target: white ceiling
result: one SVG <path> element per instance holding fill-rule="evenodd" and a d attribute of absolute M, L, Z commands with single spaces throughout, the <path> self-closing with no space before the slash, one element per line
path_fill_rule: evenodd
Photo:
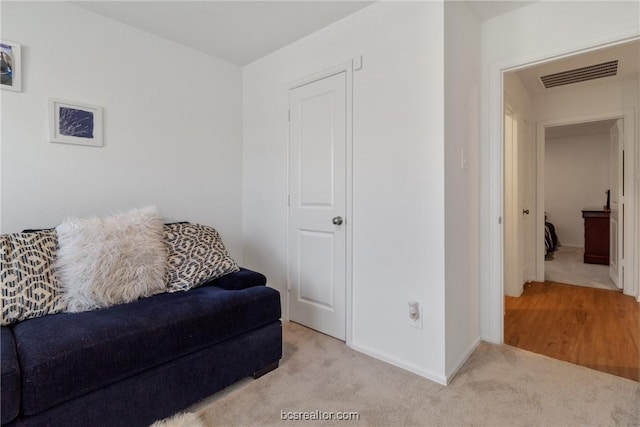
<path fill-rule="evenodd" d="M 243 66 L 372 4 L 375 1 L 347 0 L 336 1 L 326 0 L 317 1 L 297 0 L 268 1 L 220 0 L 120 1 L 73 1 L 74 4 L 99 14 L 236 64 Z M 555 91 L 569 90 L 586 85 L 591 85 L 622 78 L 639 72 L 640 58 L 640 40 L 531 67 L 516 72 L 532 97 Z M 539 79 L 540 76 L 612 60 L 619 59 L 619 72 L 617 76 L 545 90 Z M 537 2 L 516 0 L 498 1 L 468 0 L 464 1 L 482 21 L 510 12 Z M 606 121 L 547 129 L 547 138 L 553 138 L 606 132 L 612 124 Z"/>
<path fill-rule="evenodd" d="M 610 129 L 616 121 L 614 118 L 610 120 L 604 120 L 567 125 L 551 127 L 545 129 L 545 140 L 582 136 L 597 134 L 608 134 Z"/>
<path fill-rule="evenodd" d="M 241 66 L 245 65 L 343 18 L 375 2 L 374 1 L 354 0 L 333 1 L 329 0 L 313 1 L 302 0 L 260 1 L 229 0 L 171 1 L 100 1 L 73 1 L 74 4 L 104 16 L 138 28 Z M 470 0 L 465 1 L 482 21 L 536 2 L 530 1 L 487 1 Z"/>
<path fill-rule="evenodd" d="M 630 76 L 637 75 L 640 71 L 640 41 L 634 41 L 606 48 L 600 49 L 545 63 L 524 69 L 516 72 L 531 97 L 560 92 L 569 92 L 581 88 L 624 79 Z M 552 88 L 545 89 L 539 77 L 546 75 L 618 59 L 618 75 Z M 604 120 L 592 122 L 546 128 L 545 140 L 608 133 L 615 120 Z"/>
<path fill-rule="evenodd" d="M 565 58 L 517 71 L 518 76 L 529 93 L 533 97 L 556 92 L 576 89 L 581 87 L 590 86 L 623 79 L 636 74 L 640 71 L 640 41 L 634 41 Z M 546 75 L 610 61 L 618 59 L 618 75 L 584 82 L 577 83 L 545 89 L 539 77 Z"/>
<path fill-rule="evenodd" d="M 509 0 L 497 1 L 468 0 L 464 2 L 474 11 L 478 18 L 482 21 L 504 14 L 519 8 L 527 6 L 537 2 L 535 1 Z"/>
<path fill-rule="evenodd" d="M 347 16 L 373 3 L 372 1 L 73 1 L 74 4 L 104 16 L 138 28 L 241 66 L 249 63 Z"/>

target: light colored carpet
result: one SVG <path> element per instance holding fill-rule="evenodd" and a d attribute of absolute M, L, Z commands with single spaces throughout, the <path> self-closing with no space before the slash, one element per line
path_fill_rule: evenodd
<path fill-rule="evenodd" d="M 609 266 L 605 265 L 591 264 L 587 264 L 583 262 L 584 251 L 583 248 L 576 247 L 560 246 L 553 254 L 553 260 L 545 260 L 545 281 L 577 285 L 610 290 L 619 290 L 609 277 Z"/>
<path fill-rule="evenodd" d="M 485 426 L 640 426 L 640 383 L 603 373 L 504 345 L 480 344 L 449 386 L 443 386 L 350 349 L 344 343 L 293 323 L 283 322 L 284 338 L 284 355 L 279 368 L 257 380 L 245 379 L 189 409 L 186 421 L 172 420 L 164 421 L 163 426 L 235 426 L 460 426 L 464 425 Z M 360 419 L 349 421 L 327 420 L 323 421 L 281 420 L 281 412 L 318 411 L 329 412 L 357 412 Z"/>

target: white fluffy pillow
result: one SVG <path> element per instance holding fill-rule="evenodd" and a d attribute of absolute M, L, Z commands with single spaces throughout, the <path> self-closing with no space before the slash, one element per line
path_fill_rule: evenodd
<path fill-rule="evenodd" d="M 56 272 L 64 292 L 63 299 L 67 306 L 68 311 L 77 312 L 129 302 L 164 291 L 166 286 L 165 275 L 167 252 L 164 242 L 163 220 L 154 206 L 116 214 L 110 217 L 81 219 L 73 218 L 56 227 L 58 238 L 58 256 L 56 264 Z"/>

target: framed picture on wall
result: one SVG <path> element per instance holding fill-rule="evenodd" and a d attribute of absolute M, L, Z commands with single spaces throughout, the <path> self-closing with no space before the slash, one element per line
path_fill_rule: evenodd
<path fill-rule="evenodd" d="M 50 132 L 50 142 L 94 146 L 99 147 L 103 145 L 102 107 L 84 104 L 58 99 L 49 99 L 49 106 Z"/>
<path fill-rule="evenodd" d="M 0 41 L 0 88 L 15 91 L 21 91 L 21 46 L 18 44 L 5 41 Z"/>

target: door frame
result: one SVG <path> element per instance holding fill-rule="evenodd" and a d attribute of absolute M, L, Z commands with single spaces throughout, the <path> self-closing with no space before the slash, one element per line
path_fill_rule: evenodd
<path fill-rule="evenodd" d="M 504 186 L 503 177 L 504 145 L 502 130 L 504 126 L 504 73 L 522 69 L 559 59 L 628 42 L 640 40 L 637 30 L 630 30 L 612 35 L 608 40 L 599 39 L 586 41 L 572 48 L 563 47 L 534 55 L 514 57 L 488 64 L 487 123 L 487 159 L 482 166 L 488 168 L 488 174 L 482 177 L 484 192 L 488 197 L 488 204 L 481 214 L 482 225 L 481 238 L 487 239 L 487 248 L 484 268 L 481 272 L 481 338 L 487 342 L 504 343 L 504 288 L 503 201 Z M 640 261 L 640 242 L 635 228 L 640 226 L 640 219 L 633 224 L 633 252 L 625 257 L 634 264 Z M 634 297 L 640 301 L 640 294 L 636 288 Z M 633 272 L 639 268 L 632 268 Z"/>
<path fill-rule="evenodd" d="M 540 121 L 537 124 L 537 181 L 536 188 L 538 203 L 536 214 L 536 223 L 538 227 L 544 227 L 545 195 L 544 173 L 545 169 L 545 134 L 548 127 L 578 124 L 604 120 L 623 119 L 623 149 L 627 152 L 626 159 L 627 167 L 625 172 L 633 178 L 633 171 L 640 165 L 634 165 L 634 150 L 637 145 L 635 134 L 635 122 L 634 118 L 635 112 L 632 108 L 619 111 L 614 111 L 585 115 L 569 116 Z M 623 250 L 628 261 L 625 261 L 625 276 L 623 284 L 623 294 L 638 297 L 637 283 L 633 280 L 635 268 L 639 268 L 633 263 L 634 239 L 625 239 Z M 626 176 L 622 176 L 627 196 L 625 202 L 626 213 L 623 224 L 623 230 L 630 230 L 626 235 L 637 236 L 633 232 L 636 226 L 633 220 L 635 216 L 634 196 L 635 188 L 633 180 Z M 544 281 L 544 260 L 545 246 L 543 233 L 536 237 L 536 250 L 537 254 L 536 281 Z"/>
<path fill-rule="evenodd" d="M 345 160 L 346 172 L 345 228 L 345 235 L 346 241 L 345 246 L 345 293 L 345 338 L 348 345 L 352 342 L 352 293 L 353 227 L 353 109 L 353 60 L 349 60 L 337 65 L 327 68 L 322 71 L 293 80 L 286 87 L 286 99 L 289 99 L 289 92 L 294 89 L 343 72 L 345 73 L 346 120 L 346 155 Z M 290 263 L 290 210 L 287 203 L 286 216 L 286 295 L 284 299 L 283 318 L 289 321 L 290 296 L 291 292 Z M 291 144 L 289 131 L 287 133 L 287 139 L 286 162 L 287 166 L 286 175 L 285 195 L 284 200 L 288 201 L 290 192 L 290 152 Z M 286 116 L 288 130 L 290 125 Z M 287 104 L 287 110 L 291 105 Z"/>

